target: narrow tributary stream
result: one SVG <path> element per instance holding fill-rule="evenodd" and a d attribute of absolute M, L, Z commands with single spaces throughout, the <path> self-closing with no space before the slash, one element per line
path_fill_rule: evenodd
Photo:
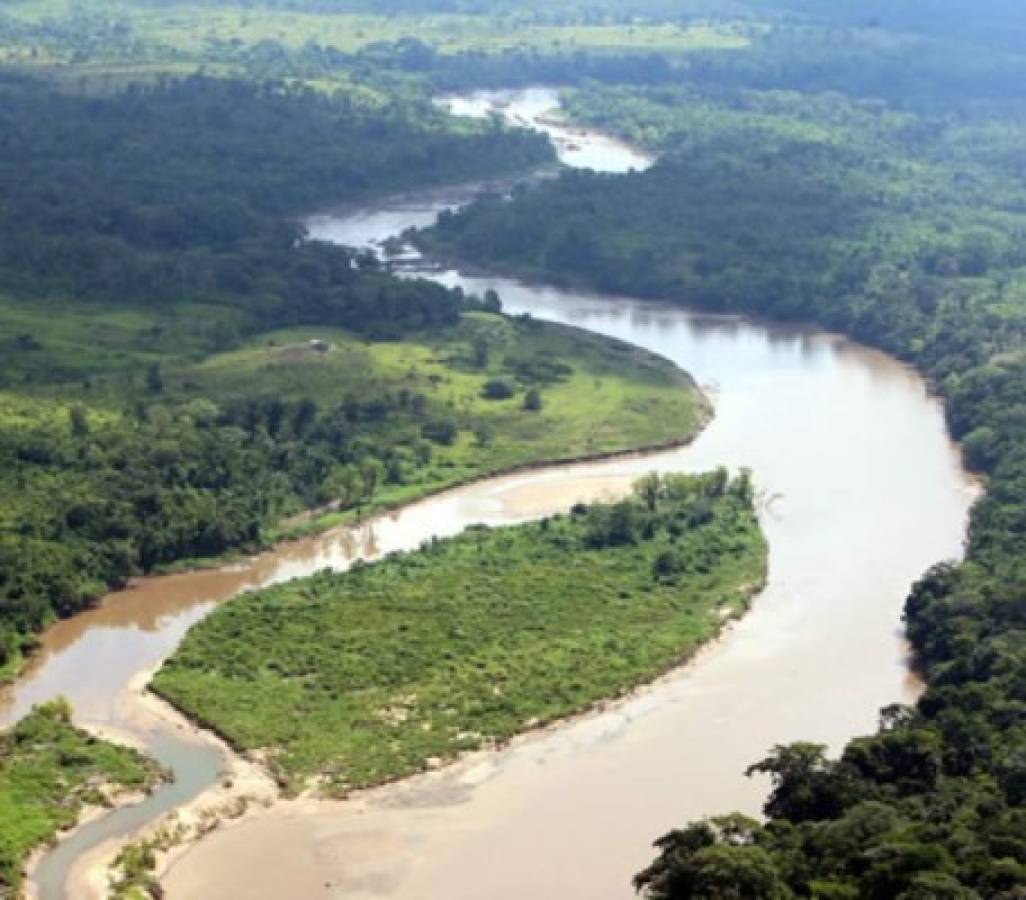
<path fill-rule="evenodd" d="M 901 634 L 900 609 L 909 584 L 931 563 L 960 555 L 973 487 L 943 426 L 942 411 L 915 373 L 887 356 L 820 332 L 697 314 L 679 307 L 527 285 L 505 278 L 474 277 L 426 268 L 419 273 L 471 291 L 498 290 L 506 309 L 611 335 L 664 355 L 691 372 L 713 398 L 717 416 L 693 446 L 678 451 L 507 476 L 454 490 L 367 525 L 288 545 L 233 568 L 149 579 L 50 631 L 31 670 L 0 702 L 5 722 L 58 692 L 70 698 L 82 722 L 126 732 L 174 767 L 179 780 L 145 802 L 89 824 L 44 858 L 34 874 L 42 898 L 66 897 L 69 871 L 87 850 L 112 837 L 126 835 L 215 782 L 223 757 L 217 746 L 140 714 L 128 685 L 171 651 L 189 626 L 237 591 L 347 564 L 353 557 L 408 547 L 476 522 L 506 523 L 565 509 L 571 502 L 621 492 L 636 475 L 651 470 L 702 470 L 718 465 L 751 467 L 762 496 L 762 519 L 771 547 L 769 584 L 748 616 L 694 663 L 603 712 L 580 718 L 434 773 L 371 792 L 352 803 L 286 802 L 211 834 L 176 863 L 164 880 L 171 898 L 392 897 L 457 900 L 550 897 L 592 899 L 629 897 L 629 876 L 650 858 L 649 842 L 664 830 L 697 816 L 733 809 L 757 812 L 766 785 L 744 779 L 743 769 L 775 743 L 806 737 L 838 747 L 851 735 L 873 728 L 878 707 L 916 694 Z M 466 200 L 458 188 L 310 218 L 312 237 L 367 247 L 433 220 L 440 211 Z M 613 140 L 544 122 L 564 161 L 617 172 L 645 166 L 647 158 Z M 532 126 L 554 104 L 554 93 L 541 90 L 450 100 L 454 112 L 482 115 L 494 110 Z"/>

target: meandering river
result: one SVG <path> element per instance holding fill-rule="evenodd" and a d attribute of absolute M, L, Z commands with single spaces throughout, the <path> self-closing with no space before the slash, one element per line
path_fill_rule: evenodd
<path fill-rule="evenodd" d="M 618 900 L 630 896 L 629 877 L 651 858 L 650 842 L 665 830 L 698 816 L 735 809 L 757 813 L 766 784 L 744 778 L 743 769 L 775 743 L 807 738 L 839 747 L 848 737 L 873 728 L 878 707 L 917 694 L 901 633 L 900 610 L 909 585 L 932 562 L 959 557 L 974 487 L 944 429 L 942 411 L 917 374 L 889 357 L 827 333 L 693 313 L 681 307 L 526 285 L 515 280 L 433 270 L 407 255 L 405 270 L 477 292 L 493 288 L 507 310 L 615 336 L 668 357 L 692 373 L 713 399 L 717 416 L 692 446 L 671 452 L 506 476 L 451 491 L 354 531 L 342 530 L 281 548 L 235 567 L 146 580 L 50 630 L 30 671 L 0 701 L 6 723 L 58 692 L 70 698 L 82 723 L 118 729 L 138 739 L 174 768 L 180 780 L 138 807 L 122 810 L 85 827 L 42 860 L 34 884 L 43 898 L 65 897 L 69 868 L 85 851 L 112 837 L 126 835 L 213 783 L 224 760 L 218 747 L 139 716 L 127 685 L 171 651 L 189 626 L 236 592 L 347 563 L 355 556 L 415 546 L 427 537 L 455 533 L 471 522 L 517 522 L 568 507 L 573 501 L 617 494 L 643 471 L 749 466 L 761 493 L 761 516 L 770 544 L 770 580 L 749 614 L 694 662 L 627 700 L 444 769 L 368 793 L 353 802 L 287 801 L 209 835 L 176 863 L 164 880 L 170 898 L 382 897 L 459 900 L 547 897 Z M 550 133 L 564 162 L 617 171 L 645 167 L 650 159 L 608 138 L 551 123 L 554 93 L 541 90 L 450 99 L 454 113 L 484 115 L 493 111 Z M 311 237 L 371 247 L 466 200 L 467 192 L 453 189 L 310 218 Z"/>

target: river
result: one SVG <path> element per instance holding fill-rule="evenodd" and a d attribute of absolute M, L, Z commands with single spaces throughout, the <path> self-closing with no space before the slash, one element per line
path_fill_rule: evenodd
<path fill-rule="evenodd" d="M 919 686 L 909 672 L 899 613 L 910 582 L 936 560 L 959 558 L 974 487 L 944 429 L 942 410 L 915 372 L 882 354 L 818 331 L 698 314 L 676 306 L 526 285 L 515 280 L 432 270 L 407 256 L 405 270 L 473 291 L 497 290 L 507 310 L 611 335 L 664 355 L 691 372 L 713 399 L 717 416 L 693 446 L 677 451 L 502 477 L 449 492 L 367 525 L 288 545 L 228 569 L 148 579 L 50 630 L 29 672 L 3 698 L 0 713 L 8 723 L 39 701 L 61 692 L 71 700 L 82 723 L 127 733 L 174 767 L 180 780 L 138 807 L 121 810 L 79 830 L 38 866 L 34 885 L 43 898 L 61 897 L 71 864 L 102 841 L 129 833 L 213 783 L 225 759 L 219 747 L 140 714 L 129 684 L 171 652 L 186 630 L 219 602 L 239 592 L 394 549 L 416 546 L 428 536 L 455 533 L 468 524 L 514 522 L 566 508 L 575 500 L 614 495 L 643 471 L 748 466 L 753 470 L 770 547 L 769 583 L 750 613 L 693 664 L 603 711 L 515 741 L 511 746 L 343 803 L 285 802 L 217 831 L 180 858 L 164 879 L 170 898 L 381 897 L 513 900 L 529 896 L 613 900 L 630 896 L 629 876 L 650 859 L 652 838 L 694 817 L 734 809 L 758 812 L 766 784 L 744 778 L 743 769 L 777 742 L 811 738 L 838 749 L 849 736 L 872 729 L 879 706 L 914 698 Z M 548 131 L 565 162 L 616 171 L 645 167 L 651 160 L 613 140 L 551 123 L 552 92 L 537 91 L 449 99 L 453 112 L 482 115 L 492 111 Z M 311 237 L 371 247 L 466 200 L 466 190 L 407 197 L 308 219 Z"/>

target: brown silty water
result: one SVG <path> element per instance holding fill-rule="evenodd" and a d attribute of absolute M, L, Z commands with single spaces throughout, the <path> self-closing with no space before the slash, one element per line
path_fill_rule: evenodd
<path fill-rule="evenodd" d="M 652 469 L 696 472 L 718 465 L 751 467 L 761 495 L 761 518 L 770 543 L 770 581 L 749 615 L 697 660 L 623 702 L 427 775 L 371 792 L 352 802 L 286 801 L 211 835 L 180 859 L 163 880 L 171 898 L 277 898 L 290 896 L 434 898 L 621 898 L 630 896 L 629 876 L 650 859 L 652 838 L 688 819 L 732 809 L 758 812 L 766 784 L 744 778 L 743 769 L 776 742 L 811 738 L 838 748 L 849 736 L 872 729 L 879 706 L 914 697 L 919 685 L 909 673 L 899 614 L 909 584 L 931 563 L 960 556 L 973 486 L 944 430 L 942 411 L 913 371 L 884 355 L 819 332 L 695 314 L 678 307 L 524 285 L 510 279 L 430 272 L 431 277 L 475 291 L 497 289 L 507 310 L 612 335 L 668 357 L 692 373 L 713 399 L 717 416 L 692 447 L 660 454 L 516 474 L 453 490 L 353 532 L 344 530 L 287 546 L 233 568 L 144 580 L 134 589 L 107 597 L 100 608 L 52 628 L 31 671 L 3 701 L 6 720 L 58 692 L 70 697 L 83 721 L 134 729 L 124 690 L 133 676 L 155 665 L 215 603 L 246 589 L 348 563 L 353 556 L 416 546 L 427 537 L 456 533 L 468 524 L 514 522 L 565 509 L 576 500 L 618 495 L 637 476 Z M 458 192 L 310 218 L 315 237 L 366 246 L 422 222 L 461 198 Z M 46 858 L 36 877 L 47 896 L 62 896 L 70 864 L 93 843 L 88 827 L 56 863 Z M 177 770 L 197 784 L 216 775 L 217 753 L 180 741 L 174 749 Z M 152 745 L 175 740 L 155 727 L 136 736 Z M 503 95 L 507 115 L 519 115 L 516 95 Z M 467 101 L 485 107 L 492 99 L 478 96 Z M 123 822 L 126 835 L 142 822 Z"/>

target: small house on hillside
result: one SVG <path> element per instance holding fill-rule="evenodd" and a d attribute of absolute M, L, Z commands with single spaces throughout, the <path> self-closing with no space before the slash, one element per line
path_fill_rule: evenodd
<path fill-rule="evenodd" d="M 320 352 L 327 352 L 330 348 L 330 344 L 322 339 L 313 338 L 308 341 L 307 346 L 309 350 Z"/>

